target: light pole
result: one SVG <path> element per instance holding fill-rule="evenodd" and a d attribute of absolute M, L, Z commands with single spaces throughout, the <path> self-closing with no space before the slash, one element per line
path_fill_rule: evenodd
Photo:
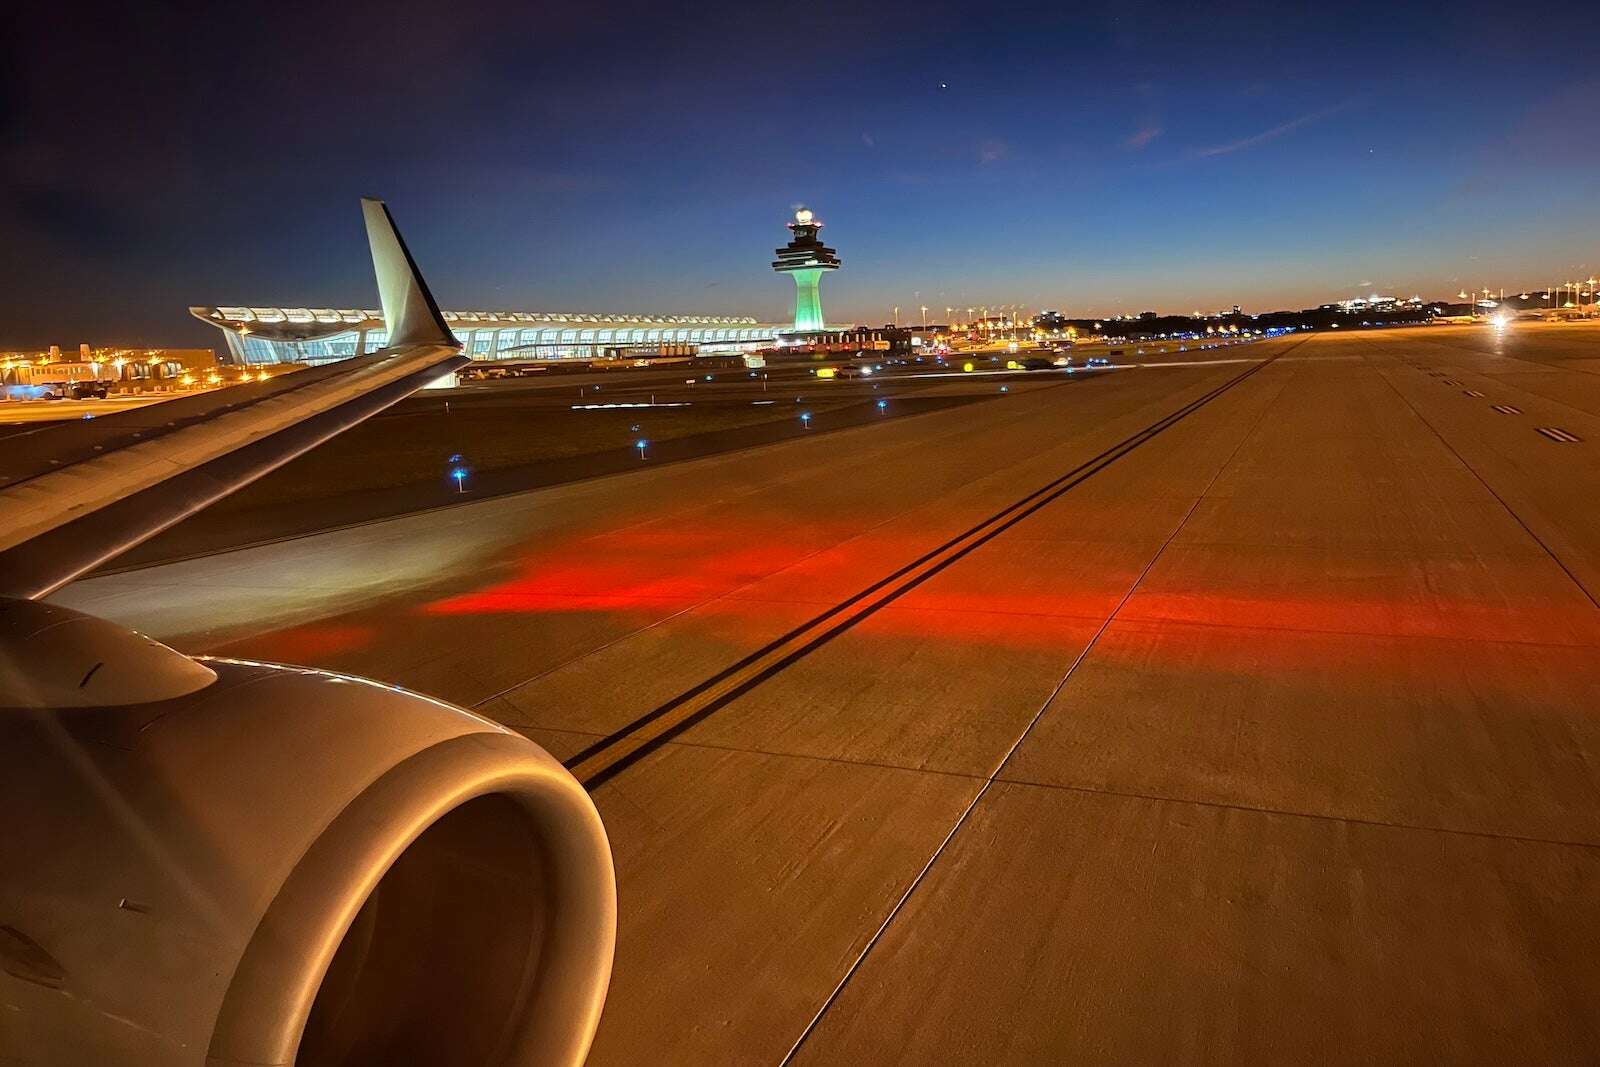
<path fill-rule="evenodd" d="M 893 322 L 895 327 L 899 327 L 899 307 L 895 306 L 893 309 Z"/>
<path fill-rule="evenodd" d="M 929 308 L 925 305 L 920 306 L 921 318 L 921 326 L 925 331 L 927 326 L 926 317 L 928 309 Z"/>

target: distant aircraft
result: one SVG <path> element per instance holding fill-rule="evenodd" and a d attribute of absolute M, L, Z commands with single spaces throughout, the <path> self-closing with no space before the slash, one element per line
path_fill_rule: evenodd
<path fill-rule="evenodd" d="M 589 796 L 555 759 L 523 737 L 460 708 L 373 682 L 322 671 L 185 655 L 113 623 L 39 601 L 54 589 L 465 363 L 383 202 L 361 202 L 391 345 L 372 355 L 9 439 L 0 469 L 0 1059 L 9 1064 L 580 1064 L 603 1009 L 615 939 L 615 877 L 605 832 Z"/>

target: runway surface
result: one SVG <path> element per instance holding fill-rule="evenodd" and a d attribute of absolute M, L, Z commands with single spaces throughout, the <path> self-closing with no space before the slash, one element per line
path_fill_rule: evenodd
<path fill-rule="evenodd" d="M 1056 376 L 1021 380 L 1002 400 L 88 580 L 57 599 L 132 624 L 188 650 L 314 664 L 386 679 L 480 709 L 551 749 L 592 788 L 617 855 L 621 921 L 616 972 L 591 1063 L 1579 1062 L 1600 1043 L 1600 328 L 1522 324 L 1327 335 L 1165 357 L 1068 384 Z"/>

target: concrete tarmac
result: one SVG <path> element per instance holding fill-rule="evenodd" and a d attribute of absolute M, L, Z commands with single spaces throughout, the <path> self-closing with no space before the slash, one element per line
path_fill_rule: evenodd
<path fill-rule="evenodd" d="M 621 924 L 615 977 L 591 1063 L 1585 1062 L 1600 1044 L 1600 406 L 1600 328 L 1519 324 L 1377 331 L 1169 354 L 1083 381 L 1022 380 L 1001 400 L 88 580 L 64 590 L 60 601 L 130 623 L 188 650 L 316 664 L 382 678 L 481 709 L 570 760 L 593 790 L 617 854 Z"/>

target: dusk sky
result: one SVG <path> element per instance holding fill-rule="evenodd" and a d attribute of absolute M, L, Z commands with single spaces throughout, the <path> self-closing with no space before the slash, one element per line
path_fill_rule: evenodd
<path fill-rule="evenodd" d="M 1447 5 L 1109 4 L 435 5 L 147 4 L 92 11 L 33 3 L 7 17 L 10 54 L 0 68 L 0 346 L 216 342 L 184 309 L 191 304 L 376 306 L 356 198 L 385 197 L 445 308 L 792 316 L 793 286 L 768 268 L 795 205 L 813 206 L 845 265 L 823 285 L 829 320 L 881 322 L 900 307 L 1015 303 L 1079 314 L 1296 307 L 1371 291 L 1437 297 L 1480 285 L 1524 288 L 1600 271 L 1600 28 L 1585 8 Z"/>

